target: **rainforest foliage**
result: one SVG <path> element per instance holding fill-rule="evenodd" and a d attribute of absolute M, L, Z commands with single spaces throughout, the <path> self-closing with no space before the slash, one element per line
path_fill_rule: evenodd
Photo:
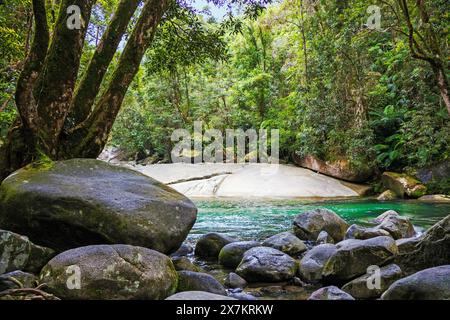
<path fill-rule="evenodd" d="M 450 153 L 450 132 L 448 99 L 450 10 L 448 1 L 376 0 L 371 1 L 286 0 L 272 2 L 264 11 L 258 5 L 254 11 L 220 20 L 203 11 L 194 11 L 181 8 L 165 16 L 128 90 L 109 138 L 109 144 L 122 149 L 133 158 L 152 156 L 155 160 L 168 161 L 173 144 L 169 139 L 173 130 L 179 128 L 192 128 L 194 121 L 203 121 L 205 128 L 280 129 L 280 156 L 288 162 L 294 153 L 300 156 L 312 154 L 323 160 L 347 159 L 355 167 L 369 164 L 382 170 L 408 171 L 448 160 Z M 0 6 L 0 128 L 3 139 L 16 114 L 13 96 L 17 79 L 30 44 L 32 13 L 29 0 L 5 0 Z M 118 1 L 100 1 L 93 11 L 81 60 L 80 75 L 85 71 Z M 380 9 L 380 29 L 370 26 L 372 12 L 368 8 L 374 4 Z M 119 57 L 114 57 L 105 77 L 109 78 Z"/>

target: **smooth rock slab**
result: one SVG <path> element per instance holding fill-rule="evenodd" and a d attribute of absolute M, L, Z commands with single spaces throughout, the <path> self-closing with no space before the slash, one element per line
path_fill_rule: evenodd
<path fill-rule="evenodd" d="M 278 282 L 294 278 L 297 269 L 297 263 L 293 258 L 282 252 L 273 248 L 267 247 L 254 247 L 246 252 L 241 262 L 235 272 L 249 282 Z"/>
<path fill-rule="evenodd" d="M 394 282 L 382 296 L 383 300 L 450 300 L 450 264 L 442 266 L 426 269 Z"/>
<path fill-rule="evenodd" d="M 386 266 L 379 269 L 379 273 L 374 273 L 366 274 L 355 279 L 346 284 L 342 288 L 342 290 L 348 293 L 352 296 L 357 299 L 371 299 L 380 297 L 389 287 L 391 284 L 402 277 L 402 271 L 396 264 L 391 264 Z M 376 283 L 373 277 L 378 277 L 378 274 L 380 280 L 378 288 Z"/>
<path fill-rule="evenodd" d="M 127 245 L 96 245 L 77 248 L 62 253 L 53 258 L 43 269 L 40 274 L 41 282 L 47 284 L 46 290 L 63 299 L 89 300 L 105 299 L 109 300 L 124 299 L 129 300 L 134 299 L 157 300 L 164 299 L 176 291 L 178 276 L 170 258 L 156 251 L 146 248 Z M 79 275 L 79 281 L 76 280 Z"/>
<path fill-rule="evenodd" d="M 111 165 L 101 161 L 89 159 L 74 159 L 40 165 L 32 164 L 17 171 L 4 180 L 0 188 L 0 224 L 3 228 L 27 235 L 33 242 L 50 247 L 59 251 L 92 244 L 128 244 L 151 248 L 164 253 L 172 252 L 179 248 L 195 222 L 197 210 L 194 204 L 183 195 L 153 179 L 130 169 Z"/>
<path fill-rule="evenodd" d="M 308 300 L 355 300 L 351 295 L 341 290 L 337 287 L 333 286 L 327 286 L 329 287 L 324 287 L 319 289 L 311 294 Z"/>
<path fill-rule="evenodd" d="M 166 300 L 238 300 L 236 299 L 231 297 L 215 294 L 209 292 L 197 291 L 186 291 L 184 292 L 180 292 L 173 295 L 165 299 Z"/>
<path fill-rule="evenodd" d="M 298 238 L 290 232 L 284 232 L 275 235 L 265 240 L 262 244 L 262 246 L 272 247 L 285 253 L 291 256 L 295 256 L 300 254 L 307 250 L 306 245 Z"/>
<path fill-rule="evenodd" d="M 212 276 L 208 274 L 204 273 L 188 271 L 178 271 L 179 278 L 178 289 L 179 292 L 186 291 L 203 291 L 221 295 L 226 295 L 226 291 L 224 287 Z"/>
<path fill-rule="evenodd" d="M 238 266 L 241 261 L 243 257 L 245 252 L 254 247 L 261 246 L 261 243 L 254 241 L 240 241 L 236 242 L 233 242 L 226 245 L 220 250 L 219 257 L 219 263 L 225 267 L 234 268 Z"/>
<path fill-rule="evenodd" d="M 319 208 L 313 210 L 307 211 L 298 215 L 294 220 L 293 225 L 294 232 L 297 237 L 303 240 L 308 240 L 315 241 L 321 231 L 326 231 L 334 240 L 336 242 L 342 241 L 349 226 L 345 220 L 344 220 L 331 210 Z"/>
<path fill-rule="evenodd" d="M 337 284 L 348 281 L 366 273 L 368 267 L 374 265 L 381 267 L 393 260 L 398 251 L 395 241 L 392 237 L 383 236 L 364 240 L 351 239 L 342 241 L 336 245 L 337 251 L 328 259 L 323 268 L 322 273 L 322 277 L 329 283 Z"/>
<path fill-rule="evenodd" d="M 27 237 L 8 231 L 0 230 L 0 274 L 6 273 L 11 271 L 20 270 L 38 273 L 41 269 L 55 254 L 52 249 L 47 248 L 36 245 L 30 241 Z"/>

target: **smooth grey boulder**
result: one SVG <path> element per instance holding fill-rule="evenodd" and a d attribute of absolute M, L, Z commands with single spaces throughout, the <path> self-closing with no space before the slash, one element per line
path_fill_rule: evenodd
<path fill-rule="evenodd" d="M 249 282 L 278 282 L 291 279 L 295 276 L 297 269 L 297 262 L 287 254 L 273 248 L 267 247 L 254 247 L 246 252 L 241 262 L 235 272 Z"/>
<path fill-rule="evenodd" d="M 402 272 L 399 266 L 391 264 L 386 266 L 382 267 L 376 271 L 363 275 L 351 281 L 343 286 L 342 290 L 348 293 L 352 296 L 357 299 L 372 299 L 380 297 L 389 287 L 391 284 L 402 277 Z"/>
<path fill-rule="evenodd" d="M 0 274 L 6 273 L 11 271 L 20 270 L 37 273 L 39 273 L 42 268 L 55 254 L 54 250 L 36 245 L 30 241 L 27 237 L 5 230 L 0 230 Z"/>
<path fill-rule="evenodd" d="M 197 209 L 190 200 L 173 189 L 155 180 L 136 171 L 91 159 L 73 159 L 70 160 L 29 165 L 15 172 L 3 181 L 0 188 L 0 225 L 8 230 L 27 235 L 33 242 L 61 251 L 86 245 L 101 244 L 127 244 L 146 247 L 165 253 L 176 251 L 185 239 L 196 220 Z"/>
<path fill-rule="evenodd" d="M 232 272 L 227 275 L 227 276 L 224 283 L 228 288 L 245 288 L 247 285 L 247 281 L 237 274 L 233 272 Z"/>
<path fill-rule="evenodd" d="M 226 267 L 231 268 L 236 268 L 241 261 L 245 252 L 254 247 L 261 246 L 261 243 L 254 241 L 236 241 L 238 242 L 233 242 L 226 245 L 220 250 L 218 258 L 220 264 Z"/>
<path fill-rule="evenodd" d="M 345 233 L 349 226 L 345 220 L 344 220 L 331 210 L 319 208 L 299 214 L 294 220 L 293 225 L 293 229 L 296 236 L 302 240 L 308 240 L 315 241 L 321 231 L 326 231 L 334 240 L 336 242 L 343 240 Z"/>
<path fill-rule="evenodd" d="M 29 288 L 33 288 L 37 286 L 38 282 L 38 277 L 33 274 L 25 272 L 18 270 L 4 274 L 0 275 L 0 292 L 6 290 L 12 289 Z"/>
<path fill-rule="evenodd" d="M 404 238 L 396 240 L 396 244 L 398 248 L 399 254 L 399 255 L 413 251 L 420 242 L 423 237 L 423 236 L 420 237 Z"/>
<path fill-rule="evenodd" d="M 187 291 L 203 291 L 222 295 L 226 295 L 226 289 L 212 276 L 206 273 L 195 272 L 191 271 L 179 271 L 178 274 L 179 278 L 178 283 L 178 292 Z"/>
<path fill-rule="evenodd" d="M 303 241 L 290 232 L 282 232 L 266 239 L 262 244 L 262 246 L 272 247 L 285 253 L 291 256 L 296 256 L 302 253 L 307 250 L 307 248 Z"/>
<path fill-rule="evenodd" d="M 308 299 L 309 300 L 355 300 L 351 295 L 341 290 L 337 287 L 333 286 L 328 286 L 319 289 L 311 294 Z"/>
<path fill-rule="evenodd" d="M 382 296 L 382 300 L 450 300 L 450 265 L 445 265 L 423 270 L 401 279 L 394 282 Z"/>
<path fill-rule="evenodd" d="M 364 240 L 380 236 L 390 236 L 389 232 L 383 229 L 375 228 L 367 228 L 353 224 L 348 229 L 345 235 L 345 239 L 357 239 Z"/>
<path fill-rule="evenodd" d="M 322 272 L 322 277 L 328 282 L 334 284 L 344 283 L 358 276 L 365 274 L 369 266 L 376 265 L 380 267 L 385 265 L 393 260 L 398 251 L 395 241 L 392 237 L 382 236 L 364 240 L 351 239 L 342 241 L 336 245 L 337 250 L 327 261 L 324 265 Z"/>
<path fill-rule="evenodd" d="M 219 254 L 222 248 L 229 243 L 236 242 L 237 240 L 233 238 L 223 234 L 217 233 L 209 233 L 204 235 L 197 241 L 195 249 L 195 255 L 202 258 L 209 259 L 214 259 L 214 260 L 218 259 Z"/>
<path fill-rule="evenodd" d="M 408 218 L 400 216 L 397 212 L 391 210 L 384 213 L 374 220 L 380 224 L 374 228 L 376 229 L 385 230 L 395 239 L 405 238 L 409 238 L 415 236 L 415 232 L 414 227 Z"/>
<path fill-rule="evenodd" d="M 336 246 L 332 244 L 322 244 L 315 247 L 308 251 L 300 261 L 299 268 L 299 273 L 301 278 L 309 282 L 316 282 L 322 280 L 322 272 L 324 265 L 328 260 L 337 250 Z"/>
<path fill-rule="evenodd" d="M 186 301 L 193 300 L 237 300 L 237 299 L 230 297 L 222 295 L 214 294 L 209 292 L 197 291 L 187 291 L 183 292 L 180 292 L 170 296 L 164 300 L 188 300 Z"/>
<path fill-rule="evenodd" d="M 46 283 L 46 290 L 62 299 L 87 300 L 95 300 L 99 299 L 114 300 L 120 299 L 131 300 L 136 299 L 141 300 L 155 300 L 164 299 L 176 291 L 178 279 L 177 273 L 169 257 L 156 251 L 146 248 L 127 245 L 94 245 L 69 250 L 62 253 L 53 258 L 42 270 L 40 276 L 41 283 Z"/>
<path fill-rule="evenodd" d="M 316 240 L 316 245 L 325 244 L 334 244 L 334 239 L 325 231 L 321 231 L 318 236 Z"/>
<path fill-rule="evenodd" d="M 193 263 L 186 257 L 173 257 L 171 259 L 174 266 L 177 271 L 186 271 L 203 272 L 202 268 L 201 268 Z"/>

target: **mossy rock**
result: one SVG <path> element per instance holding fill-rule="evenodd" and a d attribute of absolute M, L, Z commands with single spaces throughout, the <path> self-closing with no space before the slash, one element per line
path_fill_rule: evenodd
<path fill-rule="evenodd" d="M 408 175 L 404 174 L 397 173 L 391 172 L 384 172 L 382 176 L 382 181 L 384 186 L 395 193 L 398 197 L 402 198 L 406 196 L 410 198 L 419 198 L 427 193 L 427 188 L 416 179 Z"/>
<path fill-rule="evenodd" d="M 4 180 L 0 188 L 0 227 L 28 236 L 35 243 L 53 248 L 59 251 L 91 244 L 126 244 L 142 246 L 166 253 L 174 251 L 179 248 L 195 222 L 197 210 L 194 204 L 184 196 L 171 188 L 151 178 L 130 169 L 111 165 L 101 161 L 88 159 L 73 159 L 71 160 L 28 166 L 17 171 Z"/>

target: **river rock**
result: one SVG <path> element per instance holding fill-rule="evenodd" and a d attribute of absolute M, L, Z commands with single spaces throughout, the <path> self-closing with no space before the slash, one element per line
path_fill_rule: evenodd
<path fill-rule="evenodd" d="M 237 274 L 232 272 L 227 275 L 227 276 L 224 283 L 225 285 L 226 286 L 230 288 L 245 288 L 247 285 L 247 281 Z"/>
<path fill-rule="evenodd" d="M 427 193 L 427 188 L 417 180 L 414 178 L 405 174 L 401 174 L 392 172 L 383 172 L 381 179 L 385 187 L 393 191 L 398 197 L 402 198 L 406 196 L 410 198 L 419 198 Z"/>
<path fill-rule="evenodd" d="M 272 247 L 285 253 L 291 256 L 296 256 L 302 253 L 307 250 L 306 245 L 298 238 L 290 232 L 284 232 L 275 235 L 265 240 L 262 244 L 262 246 Z"/>
<path fill-rule="evenodd" d="M 194 204 L 183 195 L 155 180 L 133 170 L 108 164 L 99 160 L 85 159 L 74 159 L 38 165 L 32 164 L 15 172 L 3 181 L 0 188 L 0 225 L 9 230 L 27 235 L 35 243 L 53 248 L 59 251 L 91 244 L 128 244 L 146 247 L 162 252 L 172 252 L 179 248 L 195 222 L 197 210 Z"/>
<path fill-rule="evenodd" d="M 202 236 L 197 242 L 195 249 L 195 255 L 196 255 L 202 258 L 209 259 L 218 259 L 219 254 L 222 248 L 229 243 L 236 242 L 237 240 L 229 236 L 217 233 L 209 233 Z"/>
<path fill-rule="evenodd" d="M 276 249 L 268 247 L 254 247 L 246 252 L 241 262 L 235 272 L 249 282 L 278 282 L 294 278 L 297 269 L 297 264 L 295 260 L 288 255 Z"/>
<path fill-rule="evenodd" d="M 424 202 L 437 203 L 450 203 L 450 196 L 448 195 L 426 195 L 421 197 L 417 200 Z"/>
<path fill-rule="evenodd" d="M 192 246 L 188 244 L 184 243 L 176 250 L 176 251 L 171 254 L 170 253 L 170 257 L 183 257 L 188 255 L 194 252 L 194 250 Z"/>
<path fill-rule="evenodd" d="M 382 296 L 382 300 L 450 300 L 450 264 L 437 267 L 431 268 L 420 271 L 402 279 L 398 280 L 392 284 L 386 292 Z"/>
<path fill-rule="evenodd" d="M 399 255 L 413 251 L 418 243 L 423 239 L 423 235 L 419 237 L 404 238 L 396 240 L 396 244 L 398 248 Z"/>
<path fill-rule="evenodd" d="M 171 259 L 174 266 L 177 271 L 187 271 L 202 272 L 203 270 L 199 267 L 195 265 L 186 257 L 173 257 Z"/>
<path fill-rule="evenodd" d="M 391 190 L 386 190 L 377 197 L 377 200 L 380 201 L 391 201 L 396 199 L 399 197 Z"/>
<path fill-rule="evenodd" d="M 188 271 L 178 271 L 179 278 L 178 289 L 179 292 L 186 291 L 203 291 L 221 295 L 226 295 L 226 291 L 224 287 L 212 276 L 208 274 L 204 273 Z"/>
<path fill-rule="evenodd" d="M 236 299 L 231 297 L 215 294 L 209 292 L 199 291 L 187 291 L 183 292 L 180 292 L 170 296 L 164 300 L 238 300 Z"/>
<path fill-rule="evenodd" d="M 355 300 L 351 295 L 335 286 L 328 286 L 319 289 L 311 294 L 308 300 Z"/>
<path fill-rule="evenodd" d="M 321 231 L 326 231 L 334 240 L 336 242 L 343 240 L 345 233 L 349 226 L 344 220 L 331 210 L 319 208 L 317 209 L 311 210 L 300 214 L 296 217 L 293 223 L 294 232 L 297 237 L 303 240 L 308 240 L 315 241 Z"/>
<path fill-rule="evenodd" d="M 387 231 L 394 239 L 407 238 L 413 237 L 416 233 L 412 224 L 408 218 L 400 216 L 397 212 L 391 210 L 384 213 L 374 220 L 380 223 L 375 229 L 381 229 Z"/>
<path fill-rule="evenodd" d="M 239 241 L 237 242 L 233 242 L 226 245 L 220 250 L 219 257 L 219 263 L 226 267 L 232 268 L 236 268 L 242 260 L 244 253 L 250 249 L 262 245 L 258 242 L 254 241 Z"/>
<path fill-rule="evenodd" d="M 406 274 L 409 274 L 428 268 L 449 264 L 450 260 L 450 214 L 430 228 L 421 236 L 419 241 L 414 245 L 412 250 L 406 250 L 401 252 L 396 258 L 396 262 Z"/>
<path fill-rule="evenodd" d="M 316 240 L 316 245 L 323 244 L 334 244 L 334 241 L 332 237 L 325 231 L 321 231 L 318 236 Z"/>
<path fill-rule="evenodd" d="M 36 245 L 30 241 L 27 237 L 8 231 L 0 230 L 0 274 L 6 273 L 11 271 L 20 270 L 31 272 L 38 273 L 41 269 L 55 254 L 52 249 L 47 248 Z"/>
<path fill-rule="evenodd" d="M 239 300 L 248 301 L 254 301 L 258 300 L 257 298 L 251 295 L 244 292 L 231 292 L 229 296 L 235 298 Z"/>
<path fill-rule="evenodd" d="M 63 252 L 52 259 L 42 270 L 40 276 L 42 282 L 47 284 L 46 290 L 63 299 L 87 300 L 94 299 L 106 299 L 110 300 L 123 299 L 127 300 L 134 299 L 155 300 L 164 299 L 174 293 L 177 287 L 178 275 L 169 257 L 156 251 L 146 248 L 127 245 L 95 245 L 78 248 Z"/>
<path fill-rule="evenodd" d="M 367 228 L 353 224 L 348 229 L 345 236 L 345 239 L 359 239 L 363 240 L 372 238 L 380 236 L 390 236 L 389 232 L 383 229 L 377 228 Z"/>
<path fill-rule="evenodd" d="M 33 288 L 37 286 L 37 282 L 38 278 L 34 274 L 28 273 L 21 271 L 17 270 L 4 274 L 0 275 L 0 292 L 6 290 L 12 289 L 27 288 Z"/>
<path fill-rule="evenodd" d="M 322 277 L 328 282 L 335 284 L 343 283 L 361 275 L 365 274 L 369 266 L 376 265 L 380 267 L 388 263 L 393 260 L 398 251 L 395 241 L 392 237 L 384 236 L 364 240 L 352 239 L 344 240 L 336 245 L 337 251 L 328 259 L 323 268 L 322 273 Z"/>
<path fill-rule="evenodd" d="M 391 264 L 380 268 L 379 271 L 367 273 L 351 281 L 343 286 L 342 290 L 348 293 L 352 296 L 357 299 L 371 299 L 380 297 L 382 293 L 386 291 L 391 284 L 402 277 L 402 272 L 399 266 L 395 264 Z M 380 277 L 379 287 L 373 279 L 379 275 Z M 369 284 L 371 286 L 369 289 Z"/>
<path fill-rule="evenodd" d="M 317 246 L 316 246 L 307 252 L 304 257 L 300 260 L 299 269 L 299 273 L 301 278 L 309 282 L 316 282 L 322 280 L 322 270 L 324 265 L 333 254 L 337 251 L 337 247 L 332 244 L 322 244 Z"/>

